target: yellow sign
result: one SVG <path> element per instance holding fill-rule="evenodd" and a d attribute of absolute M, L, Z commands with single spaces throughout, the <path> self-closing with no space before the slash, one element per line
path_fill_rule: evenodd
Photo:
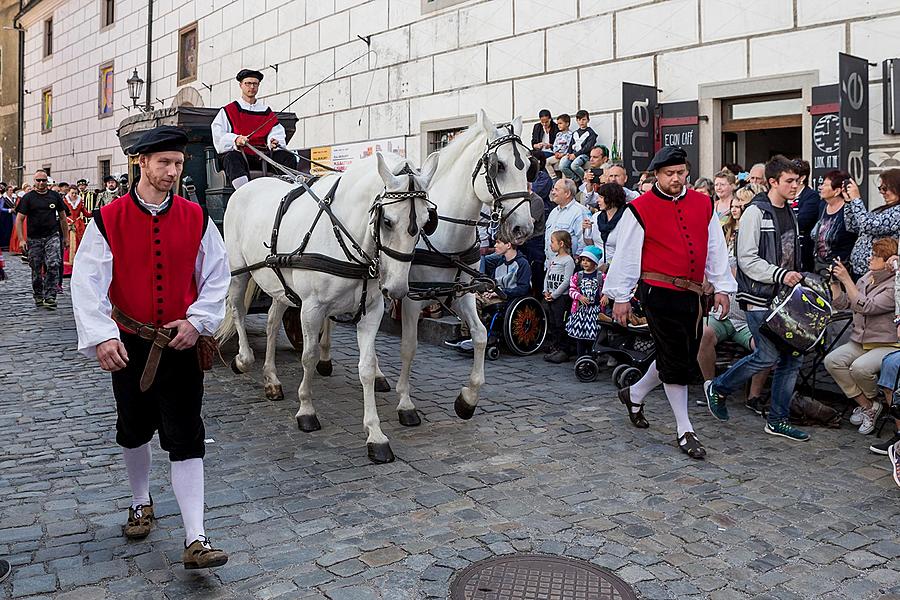
<path fill-rule="evenodd" d="M 313 147 L 310 152 L 310 157 L 313 162 L 310 168 L 310 172 L 314 175 L 323 175 L 329 172 L 327 170 L 315 164 L 318 163 L 332 167 L 332 149 L 329 145 L 325 147 Z"/>

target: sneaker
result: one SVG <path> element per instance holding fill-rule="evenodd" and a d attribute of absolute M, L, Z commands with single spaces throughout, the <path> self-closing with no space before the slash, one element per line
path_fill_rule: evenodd
<path fill-rule="evenodd" d="M 35 306 L 40 308 L 44 307 L 44 302 L 43 298 L 36 297 L 34 298 Z"/>
<path fill-rule="evenodd" d="M 0 583 L 7 579 L 10 574 L 12 569 L 10 563 L 5 560 L 0 560 Z"/>
<path fill-rule="evenodd" d="M 875 428 L 877 420 L 883 409 L 883 405 L 878 400 L 872 400 L 872 407 L 863 411 L 863 419 L 858 430 L 862 435 L 867 435 L 873 432 Z"/>
<path fill-rule="evenodd" d="M 43 306 L 51 310 L 56 310 L 57 306 L 57 301 L 55 297 L 53 298 L 45 298 L 43 301 Z"/>
<path fill-rule="evenodd" d="M 461 338 L 456 338 L 449 340 L 445 340 L 444 343 L 445 346 L 453 348 L 461 348 L 464 341 L 470 341 L 470 338 L 466 337 L 459 337 Z"/>
<path fill-rule="evenodd" d="M 462 341 L 458 344 L 457 348 L 464 351 L 470 351 L 470 352 L 474 350 L 474 343 L 471 339 L 467 339 Z"/>
<path fill-rule="evenodd" d="M 765 397 L 757 396 L 748 398 L 747 399 L 744 406 L 759 416 L 765 417 L 768 411 L 768 402 Z"/>
<path fill-rule="evenodd" d="M 863 407 L 857 405 L 853 410 L 849 420 L 850 423 L 857 426 L 861 425 L 863 421 Z"/>
<path fill-rule="evenodd" d="M 706 400 L 707 407 L 712 415 L 719 420 L 724 422 L 729 420 L 729 415 L 725 402 L 726 398 L 718 394 L 713 390 L 713 381 L 706 381 L 704 384 L 704 393 Z"/>
<path fill-rule="evenodd" d="M 570 359 L 569 355 L 565 351 L 561 350 L 557 350 L 555 353 L 545 356 L 544 359 L 546 361 L 555 364 L 561 364 L 569 361 Z"/>
<path fill-rule="evenodd" d="M 764 431 L 769 434 L 784 437 L 796 441 L 807 441 L 810 439 L 809 435 L 801 430 L 794 427 L 786 420 L 773 423 L 767 422 Z"/>
<path fill-rule="evenodd" d="M 150 505 L 139 505 L 135 507 L 129 507 L 128 512 L 128 519 L 126 524 L 123 529 L 124 535 L 130 539 L 142 539 L 147 537 L 151 530 L 154 519 L 154 508 L 153 510 L 152 500 Z"/>
<path fill-rule="evenodd" d="M 227 563 L 228 559 L 228 555 L 222 550 L 214 548 L 206 536 L 201 536 L 189 545 L 185 547 L 183 554 L 183 564 L 185 569 L 195 569 L 219 567 Z"/>
<path fill-rule="evenodd" d="M 900 442 L 898 442 L 888 448 L 888 457 L 892 464 L 892 475 L 895 482 L 900 487 Z"/>
<path fill-rule="evenodd" d="M 888 450 L 897 443 L 900 442 L 900 432 L 897 432 L 892 438 L 870 445 L 869 450 L 873 453 L 884 456 L 888 455 Z"/>

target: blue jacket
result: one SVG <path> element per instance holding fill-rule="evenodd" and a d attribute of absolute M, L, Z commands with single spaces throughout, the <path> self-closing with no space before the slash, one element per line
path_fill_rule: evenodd
<path fill-rule="evenodd" d="M 530 294 L 531 274 L 531 268 L 529 262 L 519 251 L 511 261 L 506 261 L 503 255 L 499 254 L 488 255 L 483 258 L 482 265 L 484 273 L 495 280 L 502 291 L 510 299 Z"/>

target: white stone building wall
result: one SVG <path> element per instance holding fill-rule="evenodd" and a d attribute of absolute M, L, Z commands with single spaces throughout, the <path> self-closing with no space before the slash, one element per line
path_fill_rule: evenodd
<path fill-rule="evenodd" d="M 900 55 L 900 4 L 895 0 L 730 0 L 469 0 L 423 16 L 419 0 L 155 0 L 152 97 L 169 106 L 179 89 L 176 83 L 178 29 L 196 20 L 199 33 L 199 72 L 193 86 L 208 106 L 222 106 L 239 92 L 233 75 L 242 67 L 264 68 L 262 95 L 276 111 L 308 90 L 308 94 L 290 108 L 300 116 L 292 147 L 309 147 L 405 135 L 410 156 L 418 159 L 421 122 L 468 115 L 483 107 L 493 119 L 506 119 L 519 114 L 532 121 L 541 107 L 556 113 L 588 109 L 602 142 L 610 144 L 621 130 L 621 81 L 655 85 L 661 89 L 660 102 L 697 99 L 700 84 L 811 71 L 817 72 L 819 84 L 837 83 L 838 51 L 860 55 L 875 63 Z M 100 0 L 45 0 L 26 16 L 26 168 L 49 164 L 61 178 L 95 174 L 98 155 L 113 155 L 113 170 L 123 170 L 125 161 L 116 143 L 115 128 L 129 113 L 121 106 L 130 105 L 125 82 L 134 67 L 144 77 L 147 0 L 118 0 L 116 24 L 100 32 Z M 900 140 L 882 135 L 881 66 L 871 68 L 871 161 L 888 167 L 900 157 Z M 97 119 L 97 69 L 110 58 L 116 62 L 116 110 L 113 118 Z M 54 131 L 40 133 L 40 89 L 54 85 Z M 53 57 L 41 58 L 42 20 L 52 11 L 57 33 Z M 339 66 L 364 53 L 367 45 L 356 36 L 370 36 L 377 58 L 365 57 L 311 92 L 310 87 Z"/>

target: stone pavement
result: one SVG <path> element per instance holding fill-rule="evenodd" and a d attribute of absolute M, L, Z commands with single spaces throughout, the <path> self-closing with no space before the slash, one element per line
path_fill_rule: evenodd
<path fill-rule="evenodd" d="M 298 432 L 294 419 L 300 368 L 285 338 L 278 348 L 287 401 L 266 402 L 261 385 L 262 317 L 250 319 L 258 368 L 242 377 L 219 364 L 208 378 L 204 412 L 207 428 L 207 529 L 212 539 L 232 554 L 227 566 L 211 572 L 185 572 L 180 565 L 182 531 L 164 454 L 155 445 L 152 484 L 159 525 L 147 540 L 129 543 L 120 534 L 129 497 L 125 472 L 114 439 L 115 415 L 108 376 L 75 352 L 75 334 L 68 293 L 56 313 L 34 309 L 28 292 L 27 270 L 17 257 L 7 257 L 12 280 L 0 284 L 3 311 L 0 326 L 0 553 L 16 566 L 12 577 L 0 587 L 0 596 L 56 599 L 303 598 L 412 600 L 446 597 L 454 573 L 477 559 L 523 551 L 583 558 L 612 570 L 635 587 L 641 598 L 863 599 L 900 597 L 899 491 L 890 478 L 887 460 L 867 452 L 869 441 L 850 429 L 812 431 L 813 441 L 802 445 L 764 435 L 762 420 L 736 405 L 731 423 L 721 424 L 692 404 L 695 427 L 711 453 L 705 462 L 693 462 L 675 450 L 672 415 L 662 394 L 648 400 L 649 431 L 632 429 L 609 383 L 578 384 L 569 366 L 552 366 L 539 359 L 505 357 L 486 366 L 489 380 L 474 419 L 463 423 L 451 407 L 471 363 L 463 356 L 436 346 L 422 346 L 414 372 L 415 398 L 424 418 L 421 427 L 408 429 L 397 424 L 395 393 L 379 394 L 380 415 L 398 461 L 375 467 L 366 458 L 353 331 L 337 327 L 334 376 L 314 381 L 316 404 L 324 430 L 310 435 Z M 398 339 L 381 335 L 378 344 L 383 370 L 396 382 Z"/>

